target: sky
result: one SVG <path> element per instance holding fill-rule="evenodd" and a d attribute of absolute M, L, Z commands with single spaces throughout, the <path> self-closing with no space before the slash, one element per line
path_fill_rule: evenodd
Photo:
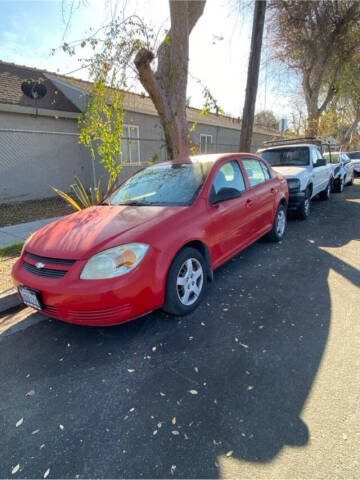
<path fill-rule="evenodd" d="M 74 0 L 76 8 L 72 11 L 70 24 L 66 23 L 70 16 L 71 0 L 0 0 L 0 60 L 70 75 L 88 80 L 88 71 L 78 70 L 80 65 L 77 57 L 71 57 L 59 49 L 51 56 L 51 49 L 61 46 L 64 40 L 68 42 L 83 38 L 90 27 L 95 29 L 108 22 L 111 14 L 117 11 L 125 4 L 128 12 L 136 12 L 156 28 L 167 26 L 169 19 L 168 0 L 79 0 Z M 251 35 L 252 12 L 242 8 L 240 12 L 235 6 L 237 0 L 207 0 L 205 10 L 190 36 L 190 52 L 188 94 L 191 98 L 190 105 L 199 108 L 203 106 L 202 88 L 198 81 L 207 86 L 218 103 L 225 112 L 235 117 L 241 117 L 244 102 Z M 270 66 L 269 54 L 263 52 L 256 110 L 270 109 L 280 118 L 288 116 L 291 110 L 289 96 L 285 92 L 285 86 L 270 74 Z"/>

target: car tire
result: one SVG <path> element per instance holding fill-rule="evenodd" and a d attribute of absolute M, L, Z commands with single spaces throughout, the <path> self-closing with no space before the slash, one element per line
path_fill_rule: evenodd
<path fill-rule="evenodd" d="M 329 200 L 331 196 L 331 183 L 329 180 L 329 182 L 325 190 L 324 190 L 319 194 L 320 200 L 325 201 Z"/>
<path fill-rule="evenodd" d="M 342 193 L 344 189 L 344 178 L 342 177 L 339 179 L 338 180 L 336 184 L 336 190 L 338 193 Z"/>
<path fill-rule="evenodd" d="M 303 202 L 301 204 L 298 209 L 298 218 L 301 220 L 305 220 L 309 217 L 311 209 L 311 196 L 310 189 L 308 188 L 305 193 L 305 198 Z"/>
<path fill-rule="evenodd" d="M 353 172 L 350 180 L 347 184 L 349 186 L 353 185 L 354 181 L 354 174 Z"/>
<path fill-rule="evenodd" d="M 280 204 L 277 210 L 273 226 L 271 230 L 266 237 L 267 239 L 273 242 L 280 242 L 284 237 L 286 231 L 287 223 L 286 207 L 282 204 Z"/>
<path fill-rule="evenodd" d="M 188 314 L 195 310 L 203 300 L 207 287 L 207 266 L 204 258 L 199 251 L 191 247 L 186 247 L 178 253 L 174 259 L 168 273 L 166 288 L 165 301 L 163 308 L 165 312 L 178 316 L 183 316 Z"/>

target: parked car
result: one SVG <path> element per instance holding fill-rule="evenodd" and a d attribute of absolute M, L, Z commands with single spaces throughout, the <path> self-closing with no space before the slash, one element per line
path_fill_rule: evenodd
<path fill-rule="evenodd" d="M 333 174 L 333 178 L 332 187 L 333 191 L 338 192 L 342 192 L 345 185 L 352 185 L 354 180 L 354 166 L 351 160 L 345 152 L 325 152 L 324 156 L 330 163 L 332 168 Z"/>
<path fill-rule="evenodd" d="M 100 205 L 69 215 L 38 230 L 24 245 L 23 251 L 12 272 L 14 282 L 24 303 L 53 317 L 72 323 L 92 325 L 104 325 L 120 323 L 143 315 L 161 307 L 172 314 L 185 315 L 194 310 L 204 298 L 208 280 L 212 280 L 214 270 L 250 244 L 266 234 L 271 241 L 280 241 L 284 237 L 286 226 L 286 211 L 288 200 L 287 181 L 262 159 L 252 154 L 217 154 L 191 157 L 187 159 L 153 165 L 140 171 L 126 181 Z"/>
<path fill-rule="evenodd" d="M 352 161 L 353 162 L 355 175 L 360 175 L 360 151 L 356 151 L 352 152 L 347 152 L 347 154 Z"/>
<path fill-rule="evenodd" d="M 263 158 L 270 163 L 275 171 L 283 175 L 287 179 L 289 190 L 289 202 L 288 209 L 296 211 L 299 217 L 304 220 L 310 215 L 311 200 L 319 194 L 321 200 L 328 200 L 331 194 L 332 172 L 332 168 L 327 162 L 322 153 L 322 146 L 321 141 L 313 140 L 314 143 L 309 143 L 309 139 L 294 139 L 285 141 L 267 142 L 268 147 L 260 149 L 257 153 Z"/>

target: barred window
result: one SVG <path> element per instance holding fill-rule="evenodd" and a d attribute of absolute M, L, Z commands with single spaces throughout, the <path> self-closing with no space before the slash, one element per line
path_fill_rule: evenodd
<path fill-rule="evenodd" d="M 127 125 L 123 124 L 123 135 L 122 152 L 121 159 L 122 163 L 129 164 L 140 164 L 140 152 L 139 131 L 139 127 L 135 125 Z"/>

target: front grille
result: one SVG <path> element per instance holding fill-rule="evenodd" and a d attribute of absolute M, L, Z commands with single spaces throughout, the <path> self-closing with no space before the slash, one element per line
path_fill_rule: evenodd
<path fill-rule="evenodd" d="M 49 264 L 64 265 L 68 265 L 70 266 L 74 264 L 76 260 L 64 259 L 52 258 L 36 255 L 26 251 L 26 257 L 30 258 L 38 262 L 41 262 Z"/>
<path fill-rule="evenodd" d="M 56 278 L 60 278 L 64 276 L 67 272 L 67 270 L 63 270 L 44 268 L 39 269 L 35 266 L 25 261 L 24 262 L 24 269 L 33 274 L 44 277 Z"/>
<path fill-rule="evenodd" d="M 119 306 L 98 310 L 87 311 L 81 310 L 69 310 L 69 316 L 70 320 L 77 321 L 83 321 L 110 320 L 119 315 L 125 314 L 130 312 L 131 308 L 131 304 L 124 304 Z"/>

